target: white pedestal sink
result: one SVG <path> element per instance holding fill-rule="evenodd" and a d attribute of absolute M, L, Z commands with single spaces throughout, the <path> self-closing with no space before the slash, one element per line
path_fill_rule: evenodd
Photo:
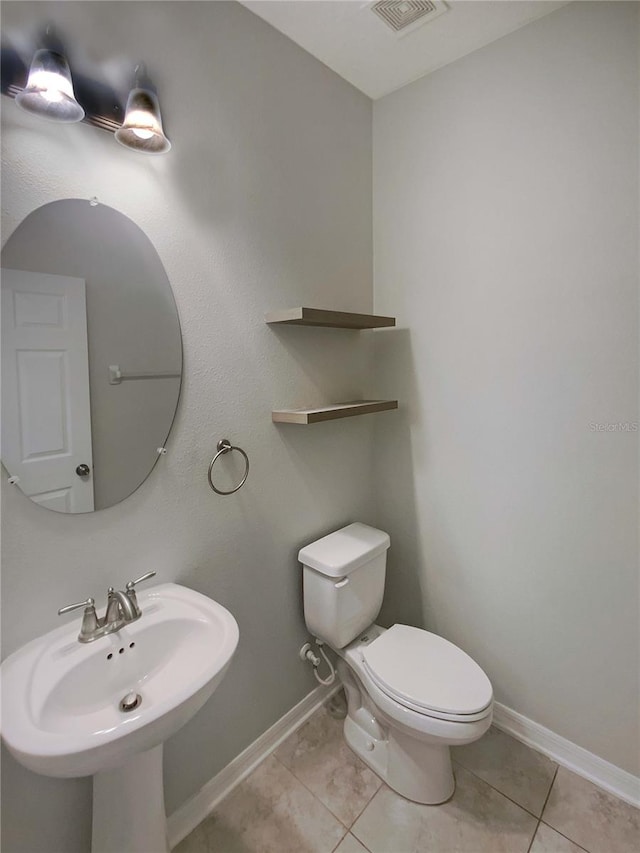
<path fill-rule="evenodd" d="M 79 619 L 32 641 L 6 659 L 0 668 L 2 691 L 2 737 L 15 758 L 27 768 L 45 775 L 63 777 L 94 775 L 93 853 L 168 853 L 162 777 L 162 743 L 196 713 L 218 686 L 236 649 L 239 635 L 236 620 L 225 608 L 203 595 L 180 585 L 169 583 L 154 587 L 138 595 L 142 616 L 119 631 L 83 645 L 77 641 Z M 140 696 L 140 703 L 130 711 L 121 711 L 120 702 L 130 692 Z"/>

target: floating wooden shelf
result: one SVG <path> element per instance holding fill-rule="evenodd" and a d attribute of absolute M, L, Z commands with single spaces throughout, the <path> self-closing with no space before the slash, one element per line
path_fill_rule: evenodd
<path fill-rule="evenodd" d="M 323 327 L 353 329 L 360 330 L 395 326 L 396 320 L 392 317 L 381 316 L 303 307 L 295 308 L 273 312 L 266 315 L 265 320 L 266 324 L 282 324 Z"/>
<path fill-rule="evenodd" d="M 306 425 L 314 423 L 396 409 L 398 408 L 398 400 L 364 400 L 333 404 L 329 406 L 311 409 L 291 410 L 280 410 L 272 412 L 272 419 L 274 423 L 286 423 Z"/>

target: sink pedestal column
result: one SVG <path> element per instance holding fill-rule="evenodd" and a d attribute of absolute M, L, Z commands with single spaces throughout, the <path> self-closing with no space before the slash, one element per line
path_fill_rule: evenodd
<path fill-rule="evenodd" d="M 132 756 L 126 763 L 112 770 L 97 773 L 93 778 L 93 812 L 92 853 L 170 853 L 167 836 L 164 802 L 162 758 L 162 743 L 152 749 Z"/>

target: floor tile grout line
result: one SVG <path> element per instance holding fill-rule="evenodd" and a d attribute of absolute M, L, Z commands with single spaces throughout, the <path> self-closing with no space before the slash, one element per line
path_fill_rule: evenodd
<path fill-rule="evenodd" d="M 541 822 L 542 821 L 538 818 L 536 826 L 528 847 L 526 853 L 530 853 L 536 837 Z"/>
<path fill-rule="evenodd" d="M 354 835 L 353 836 L 364 849 L 368 852 L 366 853 L 371 853 L 370 848 L 368 848 L 360 838 L 354 833 L 350 830 L 350 834 Z"/>
<path fill-rule="evenodd" d="M 473 771 L 467 768 L 459 762 L 455 762 L 465 771 L 469 773 L 521 809 L 533 817 L 538 821 L 540 821 L 542 812 L 538 815 L 530 809 L 518 802 L 483 778 Z M 551 788 L 550 786 L 542 808 L 543 809 L 546 804 Z M 553 776 L 554 780 L 557 772 L 557 766 Z"/>
<path fill-rule="evenodd" d="M 367 853 L 371 853 L 371 851 L 354 835 L 348 831 L 338 843 L 338 845 L 333 849 L 332 853 L 336 853 L 337 850 L 347 837 L 347 836 L 351 834 Z"/>
<path fill-rule="evenodd" d="M 550 785 L 542 807 L 542 810 L 538 819 L 538 824 L 532 838 L 527 853 L 529 852 L 537 834 L 541 823 L 553 830 L 555 832 L 556 832 L 568 841 L 580 848 L 580 850 L 584 850 L 584 853 L 589 853 L 589 851 L 584 847 L 576 841 L 575 841 L 563 832 L 553 826 L 542 819 L 542 817 L 549 801 L 554 784 L 555 786 L 556 779 L 560 765 L 556 766 L 556 771 L 553 775 L 553 778 Z"/>
<path fill-rule="evenodd" d="M 294 778 L 322 807 L 345 829 L 345 833 L 342 837 L 339 843 L 341 843 L 345 836 L 350 831 L 350 827 L 329 808 L 295 773 L 295 772 L 277 757 L 274 752 L 272 754 L 276 761 L 290 773 Z"/>
<path fill-rule="evenodd" d="M 380 785 L 376 789 L 371 796 L 364 805 L 360 811 L 351 823 L 349 827 L 349 832 L 351 829 L 362 815 L 371 803 L 378 793 L 385 785 L 384 781 L 378 775 L 374 773 L 375 777 L 380 780 Z M 375 771 L 371 771 L 372 773 Z"/>
<path fill-rule="evenodd" d="M 294 769 L 287 766 L 276 754 L 276 750 L 270 754 L 284 767 L 293 775 L 296 780 L 300 782 L 306 790 L 328 810 L 330 814 L 344 826 L 349 833 L 351 828 L 359 818 L 384 784 L 384 781 L 372 770 L 356 755 L 357 760 L 362 762 L 363 766 L 372 773 L 376 778 L 380 780 L 380 784 L 369 798 L 355 818 L 348 824 L 336 815 L 329 806 L 324 803 L 306 784 L 303 780 L 298 777 Z M 344 737 L 341 732 L 341 737 Z"/>
<path fill-rule="evenodd" d="M 540 823 L 552 830 L 563 837 L 569 841 L 585 853 L 590 853 L 590 851 L 566 834 L 550 824 L 541 819 L 540 818 Z"/>
<path fill-rule="evenodd" d="M 559 765 L 557 765 L 548 791 L 544 801 L 540 815 L 540 820 L 542 821 L 543 816 L 554 786 L 558 773 L 559 769 Z"/>
<path fill-rule="evenodd" d="M 560 766 L 556 764 L 556 768 L 541 809 L 540 815 L 537 819 L 536 827 L 527 851 L 527 853 L 530 853 L 539 829 L 539 827 L 542 822 L 542 817 L 551 793 Z"/>
<path fill-rule="evenodd" d="M 348 835 L 348 831 L 347 831 L 338 842 L 336 846 L 332 849 L 331 853 L 335 853 L 338 848 L 343 842 L 347 836 Z"/>

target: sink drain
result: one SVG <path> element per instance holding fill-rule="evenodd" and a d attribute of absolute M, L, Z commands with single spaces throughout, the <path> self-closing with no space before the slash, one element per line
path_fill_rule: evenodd
<path fill-rule="evenodd" d="M 142 701 L 141 695 L 132 691 L 123 697 L 119 704 L 120 711 L 125 712 L 129 712 L 139 707 Z"/>

